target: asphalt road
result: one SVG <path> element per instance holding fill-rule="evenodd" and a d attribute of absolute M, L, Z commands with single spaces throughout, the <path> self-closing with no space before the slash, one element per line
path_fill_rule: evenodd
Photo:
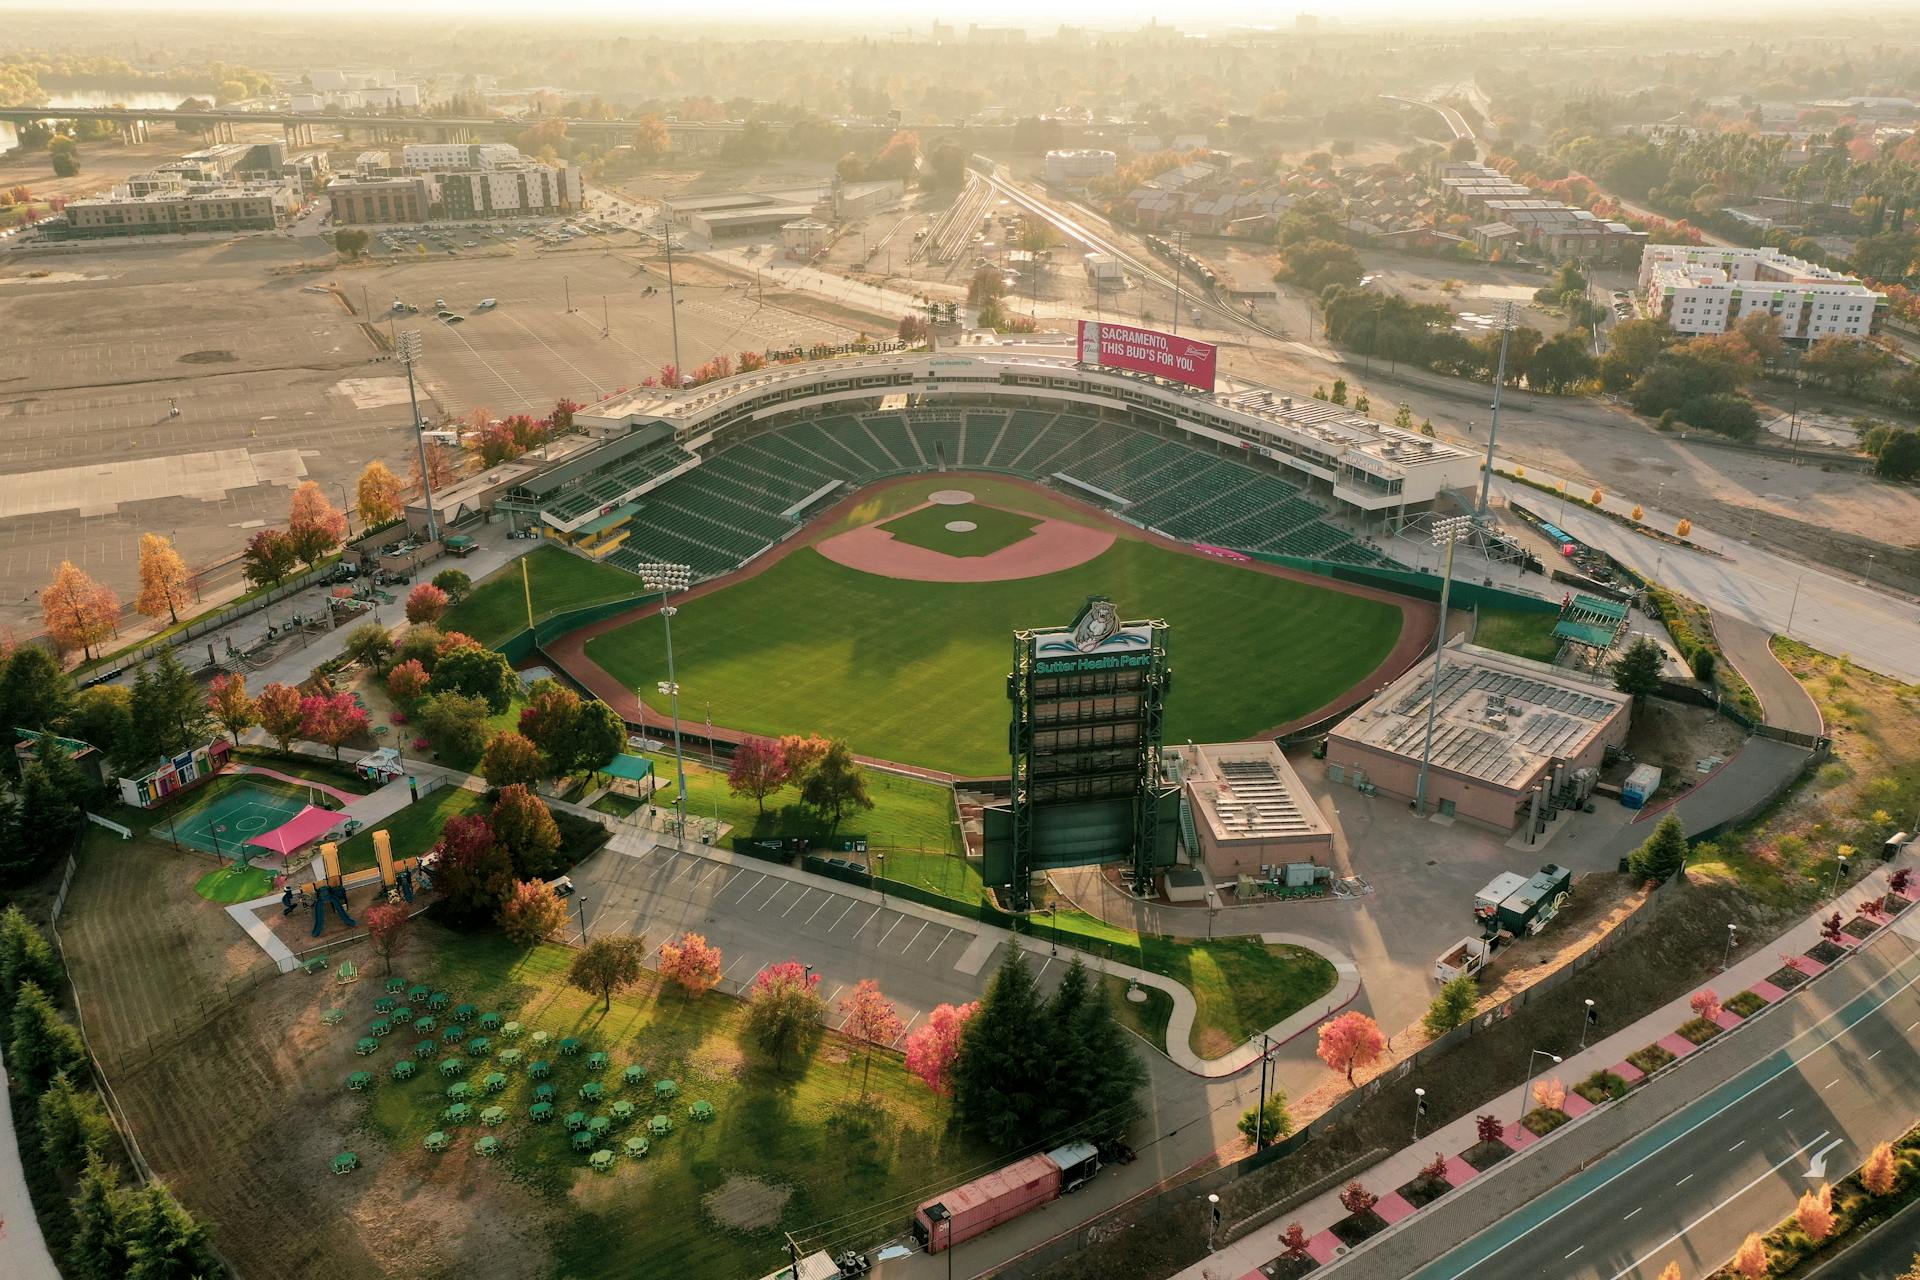
<path fill-rule="evenodd" d="M 1577 1175 L 1414 1274 L 1421 1280 L 1550 1276 L 1567 1280 L 1616 1280 L 1655 1276 L 1669 1262 L 1677 1261 L 1686 1275 L 1704 1274 L 1726 1261 L 1750 1231 L 1764 1231 L 1791 1212 L 1800 1193 L 1855 1169 L 1875 1142 L 1894 1138 L 1914 1122 L 1912 1082 L 1920 1068 L 1920 958 L 1907 935 L 1857 958 L 1835 980 L 1846 985 L 1828 994 L 1833 1010 L 1780 1050 L 1612 1152 Z"/>
<path fill-rule="evenodd" d="M 1920 1255 L 1920 1201 L 1915 1201 L 1844 1251 L 1808 1274 L 1805 1280 L 1898 1280 L 1908 1272 Z"/>

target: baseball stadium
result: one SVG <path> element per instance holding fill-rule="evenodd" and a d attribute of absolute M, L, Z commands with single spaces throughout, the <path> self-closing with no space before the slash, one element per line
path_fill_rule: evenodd
<path fill-rule="evenodd" d="M 651 735 L 666 727 L 666 626 L 655 574 L 674 565 L 690 585 L 673 593 L 672 643 L 683 718 L 722 745 L 745 734 L 816 733 L 847 738 L 864 759 L 951 779 L 1006 776 L 1009 758 L 1006 680 L 1013 632 L 1063 622 L 1092 594 L 1166 623 L 1180 691 L 1167 701 L 1165 731 L 1174 740 L 1233 740 L 1279 734 L 1350 707 L 1406 669 L 1432 636 L 1432 606 L 1365 580 L 1398 569 L 1378 542 L 1390 518 L 1416 513 L 1476 474 L 1476 460 L 1457 449 L 1326 404 L 1240 384 L 1207 393 L 1045 354 L 916 353 L 777 366 L 682 392 L 647 389 L 577 415 L 594 443 L 498 497 L 495 507 L 581 558 L 634 575 L 626 598 L 601 575 L 574 600 L 541 591 L 539 626 L 502 645 L 518 662 L 545 661 Z"/>

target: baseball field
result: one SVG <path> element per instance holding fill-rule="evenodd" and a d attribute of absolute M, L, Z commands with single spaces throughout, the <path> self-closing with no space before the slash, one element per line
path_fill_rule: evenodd
<path fill-rule="evenodd" d="M 1386 659 L 1401 634 L 1402 610 L 1390 603 L 1186 554 L 1122 534 L 1092 557 L 1063 570 L 991 581 L 928 581 L 839 563 L 835 540 L 862 538 L 861 564 L 893 545 L 906 563 L 921 565 L 929 553 L 967 569 L 1041 546 L 1049 532 L 1081 539 L 1044 499 L 1029 504 L 996 491 L 994 514 L 983 517 L 979 494 L 954 495 L 900 514 L 898 497 L 856 529 L 795 550 L 744 581 L 681 603 L 672 634 L 683 717 L 750 733 L 814 732 L 847 738 L 862 755 L 964 775 L 1003 773 L 1008 765 L 1005 683 L 1016 628 L 1067 624 L 1090 593 L 1111 596 L 1125 617 L 1165 618 L 1174 679 L 1167 705 L 1167 740 L 1231 740 L 1247 737 L 1313 712 L 1362 681 Z M 587 640 L 586 657 L 656 710 L 668 709 L 656 686 L 666 678 L 664 623 L 650 615 Z M 916 481 L 919 500 L 967 480 Z M 1039 517 L 1032 540 L 1017 540 L 1026 516 Z"/>

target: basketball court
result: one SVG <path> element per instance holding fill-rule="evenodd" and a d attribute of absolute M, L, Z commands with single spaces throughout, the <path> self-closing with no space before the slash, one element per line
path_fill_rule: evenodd
<path fill-rule="evenodd" d="M 152 829 L 152 835 L 230 858 L 250 856 L 246 842 L 286 823 L 305 808 L 305 801 L 298 795 L 235 781 L 223 792 L 193 812 Z"/>

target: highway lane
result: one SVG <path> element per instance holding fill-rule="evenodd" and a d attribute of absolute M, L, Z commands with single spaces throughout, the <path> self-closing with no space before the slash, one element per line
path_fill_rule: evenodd
<path fill-rule="evenodd" d="M 1824 1263 L 1806 1276 L 1805 1280 L 1901 1280 L 1920 1254 L 1920 1201 L 1916 1201 L 1857 1241 L 1847 1250 Z"/>
<path fill-rule="evenodd" d="M 1572 1280 L 1622 1280 L 1655 1276 L 1669 1261 L 1679 1261 L 1684 1275 L 1702 1274 L 1725 1262 L 1749 1231 L 1767 1229 L 1791 1212 L 1800 1193 L 1855 1169 L 1874 1143 L 1897 1136 L 1913 1123 L 1915 1106 L 1911 1083 L 1920 1073 L 1920 964 L 1910 938 L 1900 935 L 1857 958 L 1832 980 L 1845 986 L 1825 994 L 1833 1009 L 1784 1048 L 1634 1139 L 1581 1173 L 1415 1273 L 1419 1280 L 1478 1280 L 1550 1276 Z"/>

